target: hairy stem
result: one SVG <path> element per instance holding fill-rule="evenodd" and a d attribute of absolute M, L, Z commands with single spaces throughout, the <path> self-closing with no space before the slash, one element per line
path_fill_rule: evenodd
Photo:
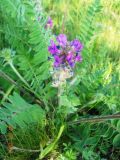
<path fill-rule="evenodd" d="M 21 152 L 30 152 L 35 153 L 36 152 L 40 152 L 40 150 L 25 149 L 21 148 L 20 148 L 13 146 L 12 148 L 11 146 L 11 151 L 16 150 L 14 151 Z"/>
<path fill-rule="evenodd" d="M 82 118 L 76 121 L 70 122 L 68 122 L 68 125 L 70 125 L 82 123 L 88 123 L 86 122 L 91 123 L 98 123 L 104 121 L 115 119 L 120 119 L 120 114 L 115 114 L 113 115 L 102 116 L 96 117 L 86 118 Z"/>

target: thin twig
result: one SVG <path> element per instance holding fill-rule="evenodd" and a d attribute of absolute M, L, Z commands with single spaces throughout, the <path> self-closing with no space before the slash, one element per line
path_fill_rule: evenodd
<path fill-rule="evenodd" d="M 113 115 L 102 116 L 96 117 L 86 118 L 82 118 L 76 121 L 70 122 L 68 122 L 68 125 L 70 125 L 82 123 L 88 123 L 86 122 L 91 123 L 98 123 L 104 121 L 115 119 L 120 119 L 120 114 L 115 114 Z"/>

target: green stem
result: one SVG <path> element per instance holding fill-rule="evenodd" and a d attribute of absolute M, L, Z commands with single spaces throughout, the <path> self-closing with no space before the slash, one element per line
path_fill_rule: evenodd
<path fill-rule="evenodd" d="M 12 84 L 17 86 L 17 83 L 10 77 L 5 73 L 0 70 L 0 77 L 4 77 L 3 78 L 11 83 L 12 83 Z"/>
<path fill-rule="evenodd" d="M 0 76 L 2 77 L 17 87 L 21 89 L 19 90 L 23 90 L 24 91 L 23 87 L 27 90 L 34 94 L 34 96 L 35 94 L 37 98 L 40 99 L 42 98 L 38 95 L 40 94 L 38 94 L 33 90 L 30 88 L 30 85 L 29 87 L 24 85 L 25 86 L 21 86 L 21 85 L 16 83 L 12 78 L 5 73 L 1 71 L 0 72 Z M 15 67 L 14 66 L 14 68 L 15 68 Z M 17 72 L 18 72 L 18 71 L 17 70 Z"/>
<path fill-rule="evenodd" d="M 45 148 L 40 154 L 39 159 L 41 160 L 42 159 L 49 153 L 53 150 L 56 144 L 60 138 L 64 130 L 64 127 L 66 126 L 62 125 L 59 130 L 58 134 L 54 141 Z"/>
<path fill-rule="evenodd" d="M 61 97 L 64 92 L 64 86 L 61 84 L 62 85 L 58 86 L 58 105 L 60 108 L 61 104 Z"/>
<path fill-rule="evenodd" d="M 0 103 L 1 104 L 5 101 L 13 89 L 14 89 L 15 85 L 13 85 L 9 87 L 7 91 L 4 95 Z"/>
<path fill-rule="evenodd" d="M 13 70 L 20 79 L 26 86 L 30 88 L 29 84 L 27 82 L 20 74 L 14 66 L 11 60 L 9 63 L 9 64 Z"/>
<path fill-rule="evenodd" d="M 58 86 L 58 105 L 60 108 L 61 104 L 61 98 L 60 100 L 62 92 L 62 87 L 60 86 Z"/>

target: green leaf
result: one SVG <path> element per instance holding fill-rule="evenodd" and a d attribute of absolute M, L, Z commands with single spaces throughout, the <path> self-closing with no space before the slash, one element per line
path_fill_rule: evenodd
<path fill-rule="evenodd" d="M 98 142 L 100 138 L 101 137 L 97 136 L 95 137 L 90 137 L 86 139 L 85 144 L 86 145 L 97 145 Z"/>
<path fill-rule="evenodd" d="M 60 103 L 61 109 L 64 105 L 64 109 L 63 109 L 66 114 L 74 113 L 74 112 L 78 109 L 74 107 L 72 103 L 68 98 L 66 95 L 62 95 L 64 96 L 60 96 Z"/>
<path fill-rule="evenodd" d="M 4 134 L 6 133 L 6 129 L 8 125 L 12 126 L 14 128 L 20 127 L 21 128 L 25 128 L 29 125 L 33 123 L 36 123 L 41 125 L 42 127 L 44 124 L 45 117 L 45 113 L 41 108 L 41 107 L 35 104 L 30 104 L 25 101 L 20 95 L 14 92 L 14 94 L 10 96 L 9 95 L 9 99 L 10 103 L 7 103 L 9 102 L 2 104 L 5 106 L 1 108 L 0 113 L 0 129 L 2 134 Z"/>
<path fill-rule="evenodd" d="M 69 96 L 69 101 L 71 102 L 72 106 L 77 106 L 81 104 L 80 101 L 79 97 L 77 97 L 77 96 L 72 94 L 72 95 Z"/>
<path fill-rule="evenodd" d="M 7 130 L 7 124 L 6 126 L 5 122 L 0 122 L 0 129 L 2 134 L 5 134 Z"/>
<path fill-rule="evenodd" d="M 62 106 L 71 107 L 72 105 L 67 96 L 65 95 L 61 96 L 60 97 L 60 105 Z"/>
<path fill-rule="evenodd" d="M 120 119 L 117 123 L 117 129 L 120 133 Z"/>
<path fill-rule="evenodd" d="M 118 134 L 114 137 L 113 142 L 114 147 L 120 147 L 120 134 Z"/>

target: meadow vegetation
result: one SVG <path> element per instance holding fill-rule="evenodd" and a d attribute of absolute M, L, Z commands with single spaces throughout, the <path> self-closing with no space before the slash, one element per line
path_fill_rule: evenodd
<path fill-rule="evenodd" d="M 3 160 L 88 160 L 120 160 L 120 0 L 0 0 L 0 86 L 0 159 Z M 51 72 L 53 65 L 53 59 L 49 59 L 50 53 L 47 51 L 50 44 L 50 40 L 55 38 L 58 34 L 66 34 L 69 40 L 78 39 L 83 45 L 83 49 L 81 52 L 83 61 L 81 63 L 77 63 L 74 69 L 74 74 L 72 78 L 67 79 L 62 94 L 59 94 L 59 89 L 52 86 L 53 78 Z M 53 28 L 47 28 L 46 24 L 49 16 L 53 22 Z"/>

